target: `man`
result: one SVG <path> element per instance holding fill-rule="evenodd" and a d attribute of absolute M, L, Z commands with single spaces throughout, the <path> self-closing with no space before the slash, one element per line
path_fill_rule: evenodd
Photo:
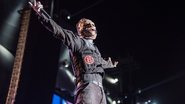
<path fill-rule="evenodd" d="M 76 26 L 78 34 L 79 35 L 75 35 L 72 31 L 65 29 L 64 29 L 58 25 L 43 11 L 43 5 L 39 2 L 37 2 L 34 0 L 32 4 L 30 1 L 30 4 L 33 9 L 39 16 L 41 22 L 49 31 L 53 32 L 55 37 L 61 40 L 68 48 L 70 50 L 74 68 L 74 74 L 76 78 L 75 84 L 76 84 L 75 94 L 75 98 L 74 103 L 77 104 L 106 104 L 106 100 L 103 87 L 102 84 L 102 80 L 104 76 L 104 69 L 109 68 L 113 68 L 117 66 L 118 62 L 114 62 L 113 64 L 110 57 L 107 61 L 102 58 L 100 53 L 97 47 L 94 45 L 93 40 L 95 40 L 97 36 L 97 33 L 95 25 L 91 20 L 84 18 L 83 18 L 78 22 Z"/>

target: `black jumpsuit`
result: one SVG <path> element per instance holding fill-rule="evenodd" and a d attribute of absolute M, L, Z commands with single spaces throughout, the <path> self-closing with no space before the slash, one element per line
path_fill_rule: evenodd
<path fill-rule="evenodd" d="M 100 53 L 98 49 L 94 44 L 90 43 L 88 39 L 81 38 L 77 35 L 75 35 L 72 31 L 64 29 L 58 25 L 50 18 L 44 15 L 43 14 L 40 18 L 41 23 L 50 31 L 55 34 L 54 35 L 54 36 L 62 41 L 68 48 L 71 52 L 71 56 L 73 63 L 74 69 L 74 74 L 76 78 L 75 85 L 76 83 L 75 94 L 75 98 L 74 103 L 77 104 L 106 104 L 106 100 L 102 84 L 102 80 L 104 75 L 104 69 L 113 67 L 111 65 L 111 64 L 106 61 L 102 58 Z"/>

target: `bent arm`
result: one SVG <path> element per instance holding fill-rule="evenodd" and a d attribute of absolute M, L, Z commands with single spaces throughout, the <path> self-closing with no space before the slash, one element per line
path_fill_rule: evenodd
<path fill-rule="evenodd" d="M 118 62 L 117 61 L 113 63 L 110 57 L 109 57 L 107 61 L 102 58 L 101 57 L 102 67 L 105 69 L 113 68 L 117 67 Z"/>

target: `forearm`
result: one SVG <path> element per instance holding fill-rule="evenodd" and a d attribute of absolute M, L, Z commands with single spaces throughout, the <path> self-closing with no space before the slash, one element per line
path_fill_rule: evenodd
<path fill-rule="evenodd" d="M 44 27 L 51 32 L 52 32 L 55 37 L 63 40 L 65 37 L 66 33 L 64 32 L 65 30 L 56 23 L 52 18 L 48 18 L 48 16 L 44 14 L 40 15 L 39 15 L 38 19 L 39 17 L 39 20 Z"/>

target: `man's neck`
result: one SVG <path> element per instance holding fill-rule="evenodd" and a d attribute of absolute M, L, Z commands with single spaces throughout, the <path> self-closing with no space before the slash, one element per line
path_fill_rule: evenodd
<path fill-rule="evenodd" d="M 92 39 L 88 39 L 86 40 L 93 44 L 93 40 Z"/>

